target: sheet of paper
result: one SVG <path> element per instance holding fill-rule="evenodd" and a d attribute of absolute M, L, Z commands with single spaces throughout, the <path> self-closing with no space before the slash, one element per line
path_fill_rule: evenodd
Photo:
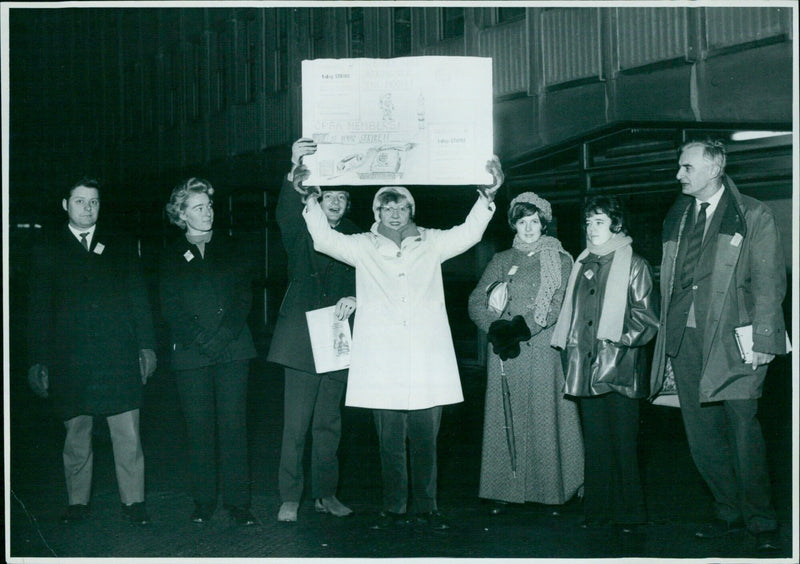
<path fill-rule="evenodd" d="M 350 363 L 351 335 L 349 324 L 347 320 L 341 321 L 335 317 L 335 306 L 323 308 L 306 312 L 307 323 L 311 342 L 313 356 L 317 373 L 324 373 L 348 368 Z"/>
<path fill-rule="evenodd" d="M 415 184 L 438 185 L 491 184 L 493 178 L 484 168 L 493 153 L 493 123 L 492 58 L 425 56 L 388 59 L 317 59 L 302 62 L 302 94 L 303 136 L 317 141 L 317 152 L 303 159 L 311 171 L 307 185 L 360 185 Z"/>

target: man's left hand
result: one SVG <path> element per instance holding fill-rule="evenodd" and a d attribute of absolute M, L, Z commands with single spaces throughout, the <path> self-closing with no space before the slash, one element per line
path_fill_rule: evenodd
<path fill-rule="evenodd" d="M 776 356 L 773 354 L 753 351 L 752 356 L 752 367 L 754 371 L 760 366 L 769 364 Z"/>
<path fill-rule="evenodd" d="M 301 164 L 295 168 L 293 174 L 293 181 L 292 181 L 295 191 L 299 193 L 305 202 L 310 197 L 317 198 L 321 193 L 319 186 L 306 186 L 302 183 L 311 176 L 310 170 L 305 165 Z"/>
<path fill-rule="evenodd" d="M 356 307 L 356 297 L 342 297 L 337 303 L 335 307 L 335 317 L 341 321 L 348 319 L 351 314 L 355 311 Z"/>
<path fill-rule="evenodd" d="M 157 365 L 157 359 L 155 351 L 151 349 L 141 349 L 139 352 L 139 364 L 142 381 L 142 384 L 145 385 L 151 375 L 155 372 Z"/>
<path fill-rule="evenodd" d="M 504 181 L 504 175 L 500 161 L 497 156 L 493 156 L 486 164 L 486 170 L 492 174 L 493 179 L 493 183 L 490 185 L 480 187 L 479 190 L 483 196 L 487 198 L 489 202 L 493 202 L 497 192 Z"/>

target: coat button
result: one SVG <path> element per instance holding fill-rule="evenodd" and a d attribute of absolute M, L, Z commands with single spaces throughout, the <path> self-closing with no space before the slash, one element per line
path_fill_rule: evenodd
<path fill-rule="evenodd" d="M 194 315 L 193 317 L 193 321 L 194 319 L 195 321 L 199 319 L 199 316 L 198 315 Z"/>
<path fill-rule="evenodd" d="M 591 320 L 590 319 L 587 323 L 588 326 L 592 326 L 593 325 L 593 321 Z"/>
<path fill-rule="evenodd" d="M 396 254 L 396 255 L 398 258 L 401 257 L 401 253 L 399 250 Z"/>
<path fill-rule="evenodd" d="M 594 295 L 595 293 L 595 289 L 591 289 L 589 292 L 590 295 Z"/>

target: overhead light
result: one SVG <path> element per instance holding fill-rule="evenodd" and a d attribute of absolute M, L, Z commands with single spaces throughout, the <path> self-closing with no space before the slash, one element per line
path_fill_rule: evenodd
<path fill-rule="evenodd" d="M 787 135 L 791 132 L 781 131 L 737 131 L 731 134 L 731 141 L 742 141 L 766 138 Z"/>

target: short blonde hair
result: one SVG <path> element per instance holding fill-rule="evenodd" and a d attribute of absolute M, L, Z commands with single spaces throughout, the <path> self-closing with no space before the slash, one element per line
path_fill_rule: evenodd
<path fill-rule="evenodd" d="M 171 193 L 169 202 L 166 204 L 165 209 L 170 222 L 184 230 L 187 224 L 180 218 L 180 212 L 185 209 L 187 200 L 191 194 L 205 193 L 211 198 L 214 193 L 214 188 L 207 180 L 200 178 L 193 177 L 186 180 L 174 188 Z"/>

